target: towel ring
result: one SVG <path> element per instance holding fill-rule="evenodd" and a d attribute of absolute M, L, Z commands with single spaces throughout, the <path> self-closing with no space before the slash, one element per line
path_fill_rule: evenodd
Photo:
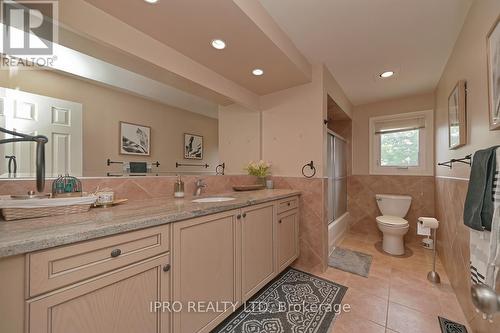
<path fill-rule="evenodd" d="M 316 173 L 316 169 L 312 160 L 310 163 L 305 164 L 302 168 L 302 173 L 305 178 L 310 178 L 314 177 Z M 312 170 L 312 174 L 308 175 L 306 175 L 305 171 L 306 167 L 308 167 Z"/>
<path fill-rule="evenodd" d="M 224 175 L 225 169 L 225 161 L 224 163 L 217 165 L 215 171 L 216 171 L 216 175 Z"/>

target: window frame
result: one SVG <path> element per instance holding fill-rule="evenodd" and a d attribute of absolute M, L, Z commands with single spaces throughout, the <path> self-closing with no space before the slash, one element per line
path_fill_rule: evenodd
<path fill-rule="evenodd" d="M 369 148 L 369 171 L 371 175 L 405 175 L 428 176 L 434 176 L 434 110 L 427 110 L 421 111 L 397 114 L 393 115 L 372 117 L 369 118 L 369 137 L 370 141 Z M 416 117 L 422 117 L 425 122 L 425 128 L 419 129 L 419 166 L 380 166 L 381 156 L 381 135 L 375 132 L 375 124 L 386 121 L 402 120 Z"/>

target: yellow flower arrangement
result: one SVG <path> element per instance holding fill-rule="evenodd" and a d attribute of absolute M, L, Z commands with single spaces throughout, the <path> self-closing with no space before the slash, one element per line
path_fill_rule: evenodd
<path fill-rule="evenodd" d="M 251 161 L 244 169 L 249 175 L 254 176 L 261 178 L 268 177 L 266 176 L 270 175 L 271 164 L 265 161 L 261 160 L 259 162 L 255 162 Z"/>

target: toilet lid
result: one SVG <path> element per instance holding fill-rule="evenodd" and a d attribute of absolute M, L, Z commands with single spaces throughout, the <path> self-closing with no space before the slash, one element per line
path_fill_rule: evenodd
<path fill-rule="evenodd" d="M 408 225 L 408 221 L 400 217 L 392 216 L 380 216 L 375 219 L 380 223 L 391 226 L 404 226 Z"/>

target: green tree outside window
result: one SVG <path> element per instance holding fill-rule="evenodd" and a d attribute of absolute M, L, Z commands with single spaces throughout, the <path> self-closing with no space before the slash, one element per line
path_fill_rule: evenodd
<path fill-rule="evenodd" d="M 419 166 L 419 129 L 409 130 L 384 134 L 380 134 L 380 140 L 381 144 L 380 155 L 381 158 L 380 163 L 381 166 L 410 167 Z"/>

